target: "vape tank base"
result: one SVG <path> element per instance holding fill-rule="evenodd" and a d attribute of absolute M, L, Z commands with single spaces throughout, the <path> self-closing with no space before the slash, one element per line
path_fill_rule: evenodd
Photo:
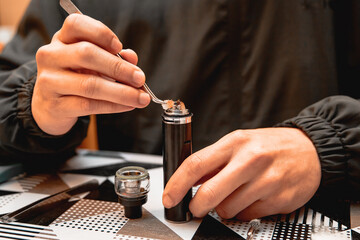
<path fill-rule="evenodd" d="M 141 167 L 134 166 L 130 166 L 119 169 L 116 173 L 115 178 L 115 191 L 118 196 L 119 203 L 124 206 L 125 214 L 127 218 L 133 219 L 142 217 L 142 205 L 147 202 L 147 194 L 150 188 L 150 179 L 149 174 L 147 170 Z"/>
<path fill-rule="evenodd" d="M 143 197 L 133 198 L 129 198 L 119 197 L 118 199 L 120 204 L 124 206 L 125 214 L 126 217 L 132 219 L 138 218 L 142 217 L 142 205 L 146 203 L 147 201 L 147 196 L 141 196 Z"/>

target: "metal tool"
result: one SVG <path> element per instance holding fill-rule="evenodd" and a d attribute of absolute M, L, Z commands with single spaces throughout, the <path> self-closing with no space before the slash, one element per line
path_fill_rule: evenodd
<path fill-rule="evenodd" d="M 160 104 L 164 107 L 163 105 L 165 104 L 166 105 L 167 100 L 161 100 L 154 95 L 154 94 L 147 85 L 148 84 L 144 83 L 143 88 L 151 97 L 152 101 L 156 103 Z"/>
<path fill-rule="evenodd" d="M 60 4 L 63 9 L 69 14 L 78 13 L 78 14 L 82 14 L 82 13 L 74 4 L 71 0 L 60 0 Z M 162 100 L 156 97 L 154 94 L 147 85 L 145 82 L 142 89 L 146 92 L 151 96 L 152 101 L 158 104 L 161 104 L 164 109 L 165 109 L 166 103 L 167 102 L 166 100 Z M 120 59 L 121 57 L 120 52 L 115 55 L 118 56 Z"/>
<path fill-rule="evenodd" d="M 68 189 L 52 195 L 43 199 L 37 201 L 15 211 L 4 215 L 0 217 L 0 222 L 6 223 L 18 221 L 21 221 L 25 219 L 30 219 L 37 216 L 37 215 L 42 214 L 48 210 L 54 208 L 60 203 L 67 202 L 75 198 L 79 200 L 77 197 L 81 194 L 94 190 L 99 186 L 99 182 L 95 179 L 94 179 L 87 182 L 77 186 Z"/>
<path fill-rule="evenodd" d="M 261 224 L 260 219 L 255 219 L 251 220 L 249 224 L 250 224 L 250 227 L 247 233 L 247 237 L 246 240 L 252 240 L 254 236 L 254 235 L 260 228 Z"/>

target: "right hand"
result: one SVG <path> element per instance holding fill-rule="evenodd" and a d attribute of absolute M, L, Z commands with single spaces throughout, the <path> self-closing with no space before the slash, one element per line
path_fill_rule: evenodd
<path fill-rule="evenodd" d="M 295 128 L 276 127 L 272 128 L 265 128 L 237 130 L 228 134 L 215 143 L 190 155 L 179 167 L 172 176 L 166 185 L 163 194 L 163 203 L 166 208 L 172 208 L 180 202 L 192 186 L 201 185 L 189 205 L 189 209 L 195 217 L 203 217 L 214 208 L 220 217 L 227 219 L 235 217 L 244 221 L 276 214 L 288 214 L 302 206 L 311 199 L 319 187 L 321 179 L 321 166 L 315 146 L 309 137 L 302 130 Z"/>
<path fill-rule="evenodd" d="M 128 111 L 138 108 L 146 107 L 150 102 L 150 96 L 141 89 L 145 82 L 145 74 L 136 66 L 138 58 L 135 52 L 131 50 L 122 50 L 122 44 L 113 32 L 102 23 L 87 16 L 78 14 L 71 14 L 65 21 L 63 26 L 54 36 L 50 44 L 42 47 L 38 51 L 36 57 L 38 73 L 31 104 L 33 117 L 40 128 L 45 132 L 52 135 L 61 135 L 67 133 L 77 121 L 78 117 L 93 114 L 115 113 Z M 123 59 L 115 56 L 119 51 Z"/>

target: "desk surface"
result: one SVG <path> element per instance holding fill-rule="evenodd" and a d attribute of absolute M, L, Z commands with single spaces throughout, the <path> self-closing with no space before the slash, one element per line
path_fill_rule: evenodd
<path fill-rule="evenodd" d="M 13 211 L 42 198 L 93 179 L 97 179 L 100 183 L 99 189 L 83 196 L 81 200 L 69 202 L 47 212 L 27 220 L 23 223 L 0 224 L 0 239 L 79 239 L 83 238 L 100 240 L 147 239 L 245 239 L 250 223 L 233 220 L 223 220 L 214 212 L 210 212 L 204 219 L 195 219 L 187 223 L 181 224 L 170 223 L 164 219 L 161 197 L 163 188 L 162 171 L 162 157 L 148 155 L 112 152 L 93 152 L 81 150 L 77 156 L 69 159 L 59 171 L 52 173 L 41 173 L 12 180 L 0 185 L 0 215 Z M 299 239 L 345 239 L 360 240 L 360 227 L 350 228 L 350 222 L 352 209 L 357 209 L 349 202 L 332 202 L 314 199 L 305 206 L 290 214 L 273 216 L 262 219 L 261 229 L 255 235 L 254 240 Z M 149 169 L 151 185 L 147 203 L 143 207 L 143 215 L 141 219 L 132 220 L 125 218 L 122 206 L 118 204 L 113 184 L 115 170 L 128 165 L 137 165 Z M 330 226 L 341 231 L 329 235 L 321 230 Z M 312 235 L 314 230 L 320 230 L 321 234 Z M 192 191 L 196 193 L 196 187 Z"/>

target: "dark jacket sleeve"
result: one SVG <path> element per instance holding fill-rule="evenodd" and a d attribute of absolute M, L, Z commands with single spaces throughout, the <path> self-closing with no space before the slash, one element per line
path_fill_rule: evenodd
<path fill-rule="evenodd" d="M 359 199 L 360 195 L 360 101 L 346 96 L 333 96 L 324 99 L 302 110 L 299 115 L 277 126 L 297 127 L 305 132 L 315 145 L 321 163 L 322 173 L 322 178 L 320 187 L 318 193 L 323 194 L 329 194 L 335 197 L 337 196 L 342 197 Z"/>
<path fill-rule="evenodd" d="M 37 125 L 32 116 L 31 109 L 31 102 L 33 90 L 36 81 L 37 71 L 37 66 L 35 60 L 35 56 L 39 47 L 49 43 L 53 34 L 61 28 L 65 15 L 59 7 L 57 1 L 39 0 L 33 0 L 30 4 L 21 22 L 18 30 L 15 36 L 10 43 L 6 45 L 0 57 L 0 162 L 9 161 L 20 161 L 33 164 L 37 162 L 44 162 L 55 163 L 55 161 L 64 159 L 73 154 L 75 149 L 81 142 L 86 135 L 88 123 L 88 117 L 80 118 L 73 128 L 66 134 L 62 136 L 55 136 L 49 135 L 42 131 Z"/>

